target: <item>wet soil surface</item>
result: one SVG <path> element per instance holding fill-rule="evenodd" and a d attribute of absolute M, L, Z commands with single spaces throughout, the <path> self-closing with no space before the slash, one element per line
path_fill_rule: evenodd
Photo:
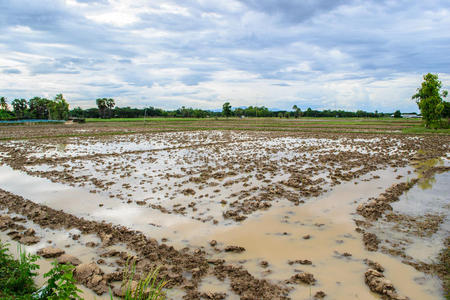
<path fill-rule="evenodd" d="M 341 299 L 353 294 L 336 291 L 325 277 L 327 259 L 334 268 L 341 263 L 358 275 L 347 279 L 368 283 L 367 292 L 360 287 L 352 287 L 355 293 L 376 299 L 375 294 L 367 294 L 369 289 L 391 299 L 402 299 L 409 286 L 385 281 L 396 275 L 392 269 L 406 270 L 412 279 L 421 276 L 407 268 L 411 265 L 421 271 L 432 273 L 430 265 L 394 247 L 388 248 L 373 224 L 379 220 L 396 224 L 397 231 L 423 238 L 435 236 L 447 221 L 448 211 L 435 211 L 416 217 L 394 210 L 393 205 L 404 193 L 436 174 L 449 172 L 446 166 L 425 167 L 417 174 L 408 166 L 448 156 L 449 137 L 422 137 L 319 133 L 304 133 L 211 131 L 207 132 L 161 132 L 89 137 L 67 137 L 20 141 L 7 141 L 0 143 L 0 156 L 4 165 L 2 171 L 27 176 L 37 177 L 97 195 L 82 201 L 87 204 L 77 210 L 76 203 L 47 202 L 5 185 L 6 190 L 0 190 L 0 229 L 11 239 L 30 245 L 48 244 L 66 252 L 55 255 L 63 262 L 70 261 L 79 263 L 76 273 L 77 280 L 98 294 L 117 288 L 128 256 L 136 257 L 138 271 L 143 274 L 161 265 L 159 277 L 169 279 L 170 297 L 176 299 L 309 299 L 306 291 L 317 298 Z M 325 199 L 340 187 L 347 191 L 373 190 L 366 196 L 343 201 L 345 209 L 329 210 L 335 203 Z M 64 249 L 46 237 L 48 230 L 68 232 L 72 245 Z M 304 248 L 304 255 L 268 254 L 254 248 L 252 241 L 259 247 L 271 249 L 274 241 L 291 252 Z M 77 247 L 87 248 L 96 255 L 89 260 L 78 260 L 69 249 Z M 140 212 L 140 218 L 119 222 L 118 211 Z M 369 252 L 378 250 L 391 255 L 398 255 L 408 264 L 403 267 L 389 257 Z M 354 217 L 361 238 L 350 233 L 356 228 L 351 215 L 356 211 L 361 217 Z M 371 186 L 373 182 L 382 182 L 383 193 Z M 304 215 L 308 211 L 313 210 L 321 209 L 317 216 Z M 320 247 L 329 247 L 326 253 L 315 254 Z M 330 239 L 337 246 L 333 249 L 319 241 L 329 243 Z M 371 265 L 364 266 L 364 258 L 373 258 Z M 342 217 L 345 225 L 332 223 Z M 275 223 L 266 220 L 277 217 Z M 228 287 L 220 290 L 220 284 Z"/>
<path fill-rule="evenodd" d="M 410 163 L 414 166 L 417 177 L 411 180 L 393 185 L 378 196 L 358 206 L 357 213 L 365 218 L 364 220 L 356 219 L 357 231 L 363 234 L 363 241 L 368 251 L 380 251 L 402 258 L 402 262 L 410 265 L 422 272 L 439 276 L 445 282 L 443 287 L 448 296 L 448 261 L 445 257 L 449 251 L 450 221 L 449 217 L 450 199 L 448 192 L 449 175 L 450 167 L 447 159 L 435 159 L 421 160 L 417 158 Z M 382 276 L 370 271 L 367 275 L 373 280 L 381 281 Z"/>

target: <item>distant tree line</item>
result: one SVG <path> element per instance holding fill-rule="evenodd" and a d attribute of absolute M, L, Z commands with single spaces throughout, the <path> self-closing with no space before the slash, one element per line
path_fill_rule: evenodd
<path fill-rule="evenodd" d="M 21 98 L 19 98 L 12 100 L 10 106 L 6 101 L 6 97 L 0 97 L 0 119 L 6 120 L 21 119 L 37 119 L 60 120 L 67 120 L 69 117 L 69 105 L 62 94 L 58 94 L 53 100 L 39 97 L 34 97 L 28 100 Z"/>
<path fill-rule="evenodd" d="M 96 99 L 97 107 L 93 108 L 83 109 L 79 107 L 69 110 L 69 106 L 62 94 L 58 94 L 53 100 L 37 97 L 28 100 L 22 99 L 14 99 L 9 106 L 5 97 L 0 97 L 0 119 L 55 119 L 80 118 L 127 118 L 160 117 L 199 118 L 222 117 L 268 117 L 289 118 L 312 117 L 332 117 L 343 118 L 362 117 L 367 118 L 388 117 L 392 115 L 391 113 L 370 112 L 359 110 L 355 112 L 340 110 L 316 110 L 309 108 L 303 111 L 296 105 L 292 106 L 292 110 L 270 110 L 264 106 L 253 106 L 232 108 L 229 102 L 225 102 L 221 111 L 217 111 L 189 108 L 184 106 L 174 110 L 166 110 L 151 106 L 144 108 L 120 107 L 115 107 L 115 100 L 111 98 L 100 98 Z M 442 117 L 446 118 L 450 118 L 450 105 L 447 101 L 443 103 Z M 398 109 L 394 114 L 394 117 L 401 117 L 401 113 Z"/>
<path fill-rule="evenodd" d="M 153 107 L 152 106 L 144 108 L 120 107 L 104 107 L 101 102 L 101 107 L 84 109 L 77 107 L 69 111 L 70 117 L 83 118 L 131 118 L 154 117 L 169 117 L 192 118 L 201 118 L 221 116 L 221 112 L 215 112 L 207 110 L 188 108 L 184 107 L 174 110 L 165 110 Z"/>
<path fill-rule="evenodd" d="M 254 106 L 250 106 L 246 108 L 238 108 L 232 109 L 231 106 L 225 106 L 223 112 L 182 107 L 175 110 L 165 110 L 151 106 L 146 108 L 119 107 L 109 108 L 93 108 L 83 109 L 79 107 L 72 109 L 69 113 L 70 117 L 83 118 L 131 118 L 154 117 L 168 117 L 191 118 L 229 117 L 271 117 L 288 118 L 311 117 L 336 117 L 340 118 L 363 117 L 375 118 L 378 117 L 390 117 L 391 113 L 367 112 L 360 110 L 354 112 L 339 110 L 313 110 L 309 108 L 303 112 L 299 111 L 289 111 L 283 110 L 273 111 L 263 106 L 258 107 Z"/>

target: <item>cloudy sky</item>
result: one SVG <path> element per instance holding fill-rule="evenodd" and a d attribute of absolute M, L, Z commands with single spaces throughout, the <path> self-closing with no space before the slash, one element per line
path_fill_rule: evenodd
<path fill-rule="evenodd" d="M 295 104 L 301 108 L 382 111 L 418 111 L 411 97 L 426 72 L 438 73 L 446 89 L 450 84 L 450 1 L 374 0 L 188 0 L 173 1 L 109 0 L 0 0 L 0 96 L 7 96 L 9 101 L 19 97 L 28 98 L 35 96 L 53 97 L 58 93 L 63 93 L 71 106 L 92 107 L 98 97 L 114 97 L 118 106 L 153 106 L 170 109 L 182 106 L 209 109 L 219 108 L 227 100 L 234 106 L 264 105 L 271 108 L 290 109 Z"/>

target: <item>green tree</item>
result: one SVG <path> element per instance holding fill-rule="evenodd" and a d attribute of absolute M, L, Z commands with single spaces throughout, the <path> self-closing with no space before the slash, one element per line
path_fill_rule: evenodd
<path fill-rule="evenodd" d="M 1 98 L 0 96 L 0 109 L 3 110 L 7 111 L 8 109 L 8 104 L 6 102 L 6 98 L 2 96 Z"/>
<path fill-rule="evenodd" d="M 107 108 L 108 112 L 109 119 L 110 117 L 111 119 L 112 111 L 113 107 L 114 109 L 115 103 L 114 99 L 110 98 L 109 98 L 105 100 L 105 104 Z"/>
<path fill-rule="evenodd" d="M 17 118 L 22 118 L 24 117 L 27 110 L 27 101 L 24 99 L 14 99 L 11 104 L 12 104 L 14 112 Z"/>
<path fill-rule="evenodd" d="M 51 101 L 45 98 L 35 97 L 28 101 L 28 104 L 31 116 L 34 118 L 41 119 L 48 119 L 49 115 L 48 106 Z"/>
<path fill-rule="evenodd" d="M 82 108 L 78 107 L 77 107 L 73 109 L 69 112 L 69 115 L 72 117 L 79 118 L 83 118 L 84 116 L 84 112 Z"/>
<path fill-rule="evenodd" d="M 100 118 L 104 118 L 106 109 L 107 108 L 106 103 L 106 98 L 99 98 L 95 100 L 98 107 Z"/>
<path fill-rule="evenodd" d="M 415 100 L 421 112 L 423 119 L 425 123 L 425 127 L 429 128 L 431 126 L 437 126 L 441 118 L 441 115 L 444 108 L 443 98 L 447 97 L 448 91 L 440 91 L 442 86 L 442 82 L 438 79 L 438 75 L 429 73 L 423 76 L 424 81 L 422 82 L 421 87 L 417 89 L 417 93 L 411 97 Z"/>
<path fill-rule="evenodd" d="M 54 120 L 67 120 L 69 115 L 69 105 L 64 98 L 62 94 L 58 94 L 53 101 L 50 101 L 48 105 L 49 117 L 49 119 Z"/>
<path fill-rule="evenodd" d="M 95 100 L 98 107 L 100 116 L 100 118 L 110 118 L 112 113 L 112 109 L 114 108 L 115 104 L 115 103 L 114 99 L 110 98 L 99 98 Z"/>
<path fill-rule="evenodd" d="M 402 118 L 402 116 L 400 110 L 396 110 L 393 115 L 395 119 L 396 118 Z"/>
<path fill-rule="evenodd" d="M 450 102 L 444 101 L 444 108 L 442 113 L 442 117 L 445 118 L 450 118 Z"/>
<path fill-rule="evenodd" d="M 301 109 L 297 107 L 299 106 L 295 105 L 291 108 L 295 111 L 295 118 L 301 117 L 302 113 Z"/>
<path fill-rule="evenodd" d="M 225 102 L 223 105 L 223 109 L 222 112 L 223 116 L 227 117 L 228 119 L 229 115 L 230 117 L 232 113 L 231 108 L 232 107 L 229 102 Z"/>

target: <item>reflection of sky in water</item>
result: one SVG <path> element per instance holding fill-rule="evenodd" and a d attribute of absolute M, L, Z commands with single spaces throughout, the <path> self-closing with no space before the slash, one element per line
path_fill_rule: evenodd
<path fill-rule="evenodd" d="M 377 235 L 382 240 L 387 239 L 404 245 L 406 249 L 406 254 L 426 263 L 433 263 L 443 246 L 444 239 L 450 235 L 450 195 L 448 185 L 450 182 L 450 171 L 442 174 L 435 174 L 433 182 L 429 181 L 430 187 L 424 189 L 421 185 L 416 185 L 406 193 L 399 197 L 399 201 L 391 203 L 394 213 L 416 217 L 423 216 L 427 214 L 436 215 L 444 215 L 446 216 L 438 231 L 430 237 L 418 237 L 414 235 L 404 233 L 394 229 L 397 223 L 391 223 L 381 219 L 373 224 Z M 402 231 L 407 228 L 399 227 Z"/>
<path fill-rule="evenodd" d="M 415 186 L 406 193 L 400 197 L 400 201 L 395 202 L 391 204 L 394 210 L 395 211 L 404 214 L 415 216 L 427 214 L 440 214 L 449 212 L 450 198 L 449 188 L 450 178 L 450 171 L 442 174 L 436 174 L 433 178 L 433 183 L 429 181 L 430 187 L 425 189 L 421 186 Z"/>

